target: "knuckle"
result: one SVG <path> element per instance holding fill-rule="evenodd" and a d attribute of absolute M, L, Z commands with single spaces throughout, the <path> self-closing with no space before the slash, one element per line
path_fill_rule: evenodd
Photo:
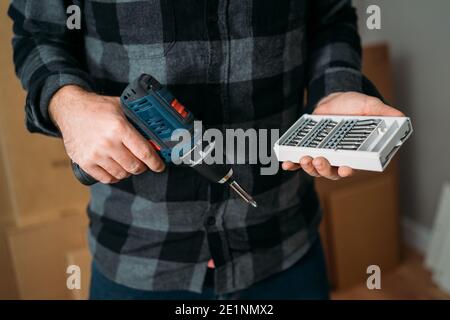
<path fill-rule="evenodd" d="M 131 162 L 128 167 L 127 171 L 133 174 L 137 174 L 141 172 L 142 168 L 141 164 L 137 162 Z"/>
<path fill-rule="evenodd" d="M 111 169 L 113 168 L 108 168 L 108 170 L 109 174 L 118 179 L 122 179 L 125 178 L 126 174 L 123 170 L 115 169 L 117 168 Z"/>
<path fill-rule="evenodd" d="M 92 157 L 87 156 L 83 156 L 85 157 L 81 157 L 78 161 L 75 162 L 84 170 L 89 170 L 91 166 L 92 166 L 94 161 L 93 161 Z"/>
<path fill-rule="evenodd" d="M 90 151 L 87 155 L 87 156 L 93 164 L 94 163 L 98 163 L 103 157 L 104 159 L 104 150 L 106 150 L 109 148 L 103 143 L 97 147 Z M 100 151 L 101 150 L 103 151 Z"/>
<path fill-rule="evenodd" d="M 102 176 L 99 180 L 101 183 L 106 184 L 110 184 L 114 182 L 114 181 L 113 177 L 109 176 Z"/>
<path fill-rule="evenodd" d="M 98 146 L 94 152 L 97 156 L 101 153 L 97 150 L 108 150 L 112 148 L 114 144 L 113 140 L 114 138 L 113 136 L 109 136 L 99 141 Z"/>
<path fill-rule="evenodd" d="M 137 156 L 139 159 L 146 160 L 150 160 L 154 158 L 154 156 L 150 149 L 146 147 L 142 147 L 137 150 Z"/>
<path fill-rule="evenodd" d="M 111 126 L 111 131 L 115 133 L 120 133 L 124 131 L 126 127 L 126 122 L 121 118 L 117 118 L 113 120 Z"/>
<path fill-rule="evenodd" d="M 109 183 L 113 183 L 118 180 L 119 180 L 121 179 L 115 176 L 116 175 L 111 175 Z"/>
<path fill-rule="evenodd" d="M 118 172 L 116 176 L 116 178 L 120 180 L 124 179 L 128 177 L 128 174 L 124 171 L 120 171 L 122 172 Z"/>
<path fill-rule="evenodd" d="M 96 148 L 91 148 L 87 149 L 84 149 L 79 152 L 77 152 L 76 156 L 72 157 L 73 161 L 83 168 L 86 169 L 95 165 L 96 161 L 98 160 L 98 156 L 96 152 L 95 153 Z"/>

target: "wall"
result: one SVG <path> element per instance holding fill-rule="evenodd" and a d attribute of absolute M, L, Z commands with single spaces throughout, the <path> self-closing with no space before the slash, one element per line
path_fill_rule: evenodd
<path fill-rule="evenodd" d="M 358 10 L 360 19 L 360 31 L 364 44 L 382 41 L 387 41 L 390 47 L 394 73 L 395 105 L 412 118 L 415 131 L 412 137 L 401 150 L 401 201 L 404 214 L 410 221 L 417 222 L 422 228 L 431 228 L 443 181 L 450 181 L 450 18 L 450 0 L 353 0 Z M 379 5 L 381 9 L 381 30 L 373 31 L 366 28 L 365 21 L 367 16 L 366 9 L 371 4 Z"/>

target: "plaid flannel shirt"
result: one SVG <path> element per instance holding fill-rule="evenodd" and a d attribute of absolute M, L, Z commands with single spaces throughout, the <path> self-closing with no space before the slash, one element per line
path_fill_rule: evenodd
<path fill-rule="evenodd" d="M 221 129 L 232 128 L 280 129 L 282 134 L 303 112 L 311 112 L 319 100 L 330 93 L 340 91 L 356 91 L 378 96 L 376 90 L 360 72 L 360 42 L 356 27 L 356 16 L 350 0 L 147 0 L 143 1 L 109 0 L 62 1 L 58 0 L 13 0 L 8 13 L 14 22 L 14 59 L 17 73 L 28 93 L 26 104 L 26 123 L 29 130 L 55 136 L 60 135 L 48 117 L 47 107 L 52 95 L 62 86 L 72 84 L 103 94 L 119 96 L 127 84 L 143 72 L 151 74 L 170 89 L 179 100 L 207 125 Z M 289 267 L 303 256 L 316 236 L 321 214 L 312 179 L 301 171 L 293 172 L 279 171 L 276 175 L 262 176 L 258 165 L 234 165 L 236 179 L 255 197 L 259 208 L 248 206 L 223 186 L 208 182 L 192 170 L 169 165 L 164 173 L 147 172 L 113 185 L 97 184 L 91 188 L 91 199 L 88 209 L 90 220 L 90 245 L 95 262 L 104 275 L 117 282 L 130 287 L 147 290 L 182 290 L 201 292 L 209 258 L 215 261 L 215 289 L 218 294 L 236 291 Z M 80 5 L 82 16 L 82 30 L 69 30 L 66 26 L 66 7 L 72 4 Z M 307 106 L 303 108 L 304 89 L 308 92 Z"/>

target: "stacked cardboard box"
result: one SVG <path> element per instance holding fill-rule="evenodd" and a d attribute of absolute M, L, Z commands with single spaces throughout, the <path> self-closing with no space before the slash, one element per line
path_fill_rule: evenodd
<path fill-rule="evenodd" d="M 69 299 L 72 295 L 66 283 L 69 276 L 67 269 L 71 262 L 66 260 L 66 255 L 73 251 L 87 246 L 86 235 L 87 221 L 82 212 L 24 227 L 10 228 L 7 233 L 7 241 L 16 278 L 16 284 L 20 299 Z M 85 270 L 80 266 L 82 277 Z"/>
<path fill-rule="evenodd" d="M 10 19 L 6 15 L 9 1 L 1 1 L 0 6 L 0 44 L 2 51 L 0 58 L 0 99 L 1 103 L 0 112 L 0 299 L 11 298 L 71 298 L 70 292 L 66 288 L 66 255 L 71 251 L 86 248 L 87 220 L 85 210 L 88 199 L 88 191 L 74 179 L 70 169 L 70 162 L 64 151 L 62 143 L 59 139 L 51 139 L 36 135 L 30 135 L 26 130 L 24 124 L 24 108 L 25 94 L 15 76 L 12 61 L 11 41 L 12 37 L 12 27 Z"/>
<path fill-rule="evenodd" d="M 398 159 L 394 159 L 384 173 L 358 172 L 354 177 L 335 181 L 328 181 L 324 179 L 317 179 L 316 185 L 324 212 L 324 218 L 321 228 L 322 240 L 324 244 L 330 277 L 333 287 L 338 289 L 365 282 L 368 276 L 367 269 L 369 265 L 378 265 L 383 272 L 390 270 L 399 264 L 400 258 L 399 224 L 400 214 L 398 201 L 399 197 L 398 178 Z M 363 70 L 381 92 L 387 101 L 393 101 L 392 81 L 388 50 L 387 46 L 382 43 L 364 48 Z"/>

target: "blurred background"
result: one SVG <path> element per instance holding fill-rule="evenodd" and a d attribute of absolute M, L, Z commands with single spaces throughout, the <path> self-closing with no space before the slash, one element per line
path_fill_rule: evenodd
<path fill-rule="evenodd" d="M 389 102 L 411 117 L 415 132 L 383 174 L 362 172 L 351 178 L 336 183 L 317 179 L 317 187 L 325 214 L 321 229 L 334 299 L 450 299 L 450 149 L 448 140 L 450 136 L 450 64 L 448 60 L 450 56 L 450 0 L 353 0 L 359 15 L 359 27 L 364 46 L 364 72 L 377 86 Z M 6 15 L 8 0 L 0 3 L 0 44 L 2 51 L 0 58 L 0 210 L 0 299 L 86 299 L 89 283 L 90 257 L 86 244 L 87 221 L 85 210 L 88 199 L 88 191 L 76 182 L 72 175 L 61 141 L 27 133 L 24 126 L 24 105 L 25 95 L 14 74 L 11 47 L 11 22 Z M 68 265 L 79 265 L 81 270 L 81 289 L 67 290 Z M 381 289 L 369 289 L 366 282 L 369 276 L 367 269 L 372 265 L 380 266 L 381 275 Z M 367 20 L 373 14 L 366 11 L 372 4 L 380 7 L 381 29 L 368 29 Z"/>

